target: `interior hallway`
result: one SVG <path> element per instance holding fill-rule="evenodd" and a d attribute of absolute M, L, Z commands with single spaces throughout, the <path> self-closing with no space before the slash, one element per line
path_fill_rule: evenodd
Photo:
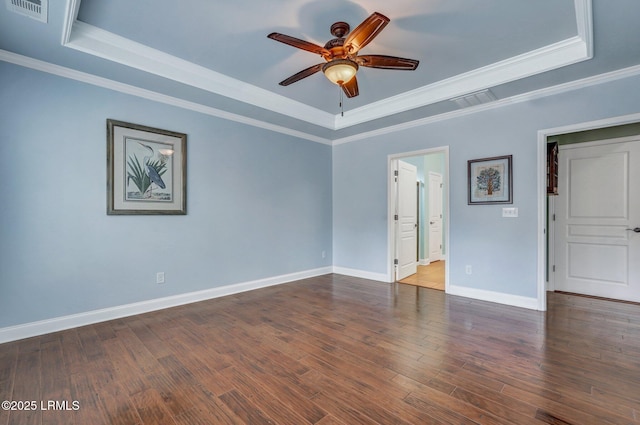
<path fill-rule="evenodd" d="M 439 261 L 433 262 L 426 266 L 417 266 L 417 273 L 407 277 L 398 282 L 402 283 L 445 291 L 445 260 Z"/>

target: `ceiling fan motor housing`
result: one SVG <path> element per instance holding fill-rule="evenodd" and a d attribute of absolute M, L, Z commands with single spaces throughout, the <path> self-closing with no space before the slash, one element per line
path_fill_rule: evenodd
<path fill-rule="evenodd" d="M 350 27 L 348 23 L 340 21 L 333 24 L 330 28 L 330 30 L 331 34 L 338 38 L 344 38 L 345 35 L 349 33 L 350 29 Z"/>

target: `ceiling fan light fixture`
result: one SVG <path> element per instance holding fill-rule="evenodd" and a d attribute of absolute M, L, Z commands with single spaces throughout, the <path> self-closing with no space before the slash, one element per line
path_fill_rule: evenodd
<path fill-rule="evenodd" d="M 346 59 L 335 59 L 325 64 L 322 69 L 324 74 L 331 82 L 340 86 L 347 83 L 355 76 L 358 69 L 358 64 L 352 60 Z"/>

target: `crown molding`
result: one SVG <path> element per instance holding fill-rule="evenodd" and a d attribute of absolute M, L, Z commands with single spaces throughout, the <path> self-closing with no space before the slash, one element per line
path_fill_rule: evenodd
<path fill-rule="evenodd" d="M 76 19 L 81 0 L 68 0 L 62 42 L 64 46 L 119 63 L 214 93 L 332 130 L 342 129 L 377 119 L 530 76 L 592 58 L 593 54 L 593 39 L 592 0 L 574 0 L 576 16 L 576 36 L 497 63 L 493 64 L 351 110 L 345 116 L 332 114 L 219 73 L 90 25 Z"/>
<path fill-rule="evenodd" d="M 444 121 L 493 109 L 524 102 L 543 98 L 585 88 L 599 85 L 623 79 L 640 76 L 640 64 L 626 68 L 553 86 L 479 105 L 445 113 L 427 117 L 416 120 L 382 128 L 375 130 L 333 140 L 332 145 L 335 146 L 348 143 L 405 130 L 437 122 Z"/>
<path fill-rule="evenodd" d="M 387 116 L 390 110 L 397 113 L 432 104 L 527 77 L 585 60 L 590 59 L 589 49 L 584 40 L 577 36 L 566 40 L 465 73 L 358 108 L 351 111 L 343 117 L 336 115 L 336 129 L 341 129 Z"/>
<path fill-rule="evenodd" d="M 587 54 L 591 59 L 593 56 L 593 23 L 592 0 L 575 0 L 576 20 L 578 37 L 584 40 L 588 50 Z"/>
<path fill-rule="evenodd" d="M 332 114 L 230 77 L 125 38 L 80 21 L 75 20 L 69 32 L 63 35 L 63 46 L 99 57 L 213 93 L 282 114 L 327 128 L 334 129 L 335 118 Z M 67 13 L 71 13 L 72 8 L 69 6 Z M 71 20 L 71 16 L 67 16 L 67 20 Z"/>
<path fill-rule="evenodd" d="M 157 102 L 219 118 L 228 120 L 255 127 L 331 146 L 331 140 L 267 122 L 232 113 L 219 109 L 137 87 L 61 66 L 28 57 L 3 50 L 0 50 L 0 61 L 6 62 L 43 72 L 119 92 Z"/>
<path fill-rule="evenodd" d="M 216 117 L 323 144 L 335 146 L 396 132 L 436 122 L 444 121 L 492 109 L 590 87 L 622 79 L 640 76 L 640 65 L 630 67 L 526 93 L 489 103 L 424 118 L 367 132 L 360 133 L 352 136 L 330 140 L 285 127 L 246 117 L 203 105 L 154 92 L 118 82 L 20 55 L 0 49 L 0 60 L 17 65 L 131 95 Z"/>

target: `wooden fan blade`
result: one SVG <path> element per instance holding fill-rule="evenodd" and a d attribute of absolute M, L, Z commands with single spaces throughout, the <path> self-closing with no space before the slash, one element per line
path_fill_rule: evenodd
<path fill-rule="evenodd" d="M 322 69 L 324 63 L 319 63 L 321 64 L 314 65 L 299 72 L 286 79 L 279 83 L 279 84 L 283 86 L 287 86 L 300 80 L 316 73 Z"/>
<path fill-rule="evenodd" d="M 346 83 L 341 86 L 344 92 L 348 98 L 352 98 L 353 97 L 358 96 L 359 92 L 358 87 L 357 78 L 355 75 L 353 78 Z"/>
<path fill-rule="evenodd" d="M 374 39 L 383 28 L 389 23 L 390 19 L 383 15 L 377 12 L 375 12 L 366 19 L 348 35 L 343 44 L 347 53 L 352 54 L 356 53 Z"/>
<path fill-rule="evenodd" d="M 267 37 L 272 39 L 294 47 L 314 53 L 323 56 L 327 56 L 331 53 L 325 48 L 310 42 L 303 40 L 290 36 L 274 32 L 268 35 Z"/>
<path fill-rule="evenodd" d="M 419 64 L 419 60 L 382 55 L 363 55 L 355 57 L 355 61 L 361 66 L 384 69 L 403 70 L 415 70 Z"/>

